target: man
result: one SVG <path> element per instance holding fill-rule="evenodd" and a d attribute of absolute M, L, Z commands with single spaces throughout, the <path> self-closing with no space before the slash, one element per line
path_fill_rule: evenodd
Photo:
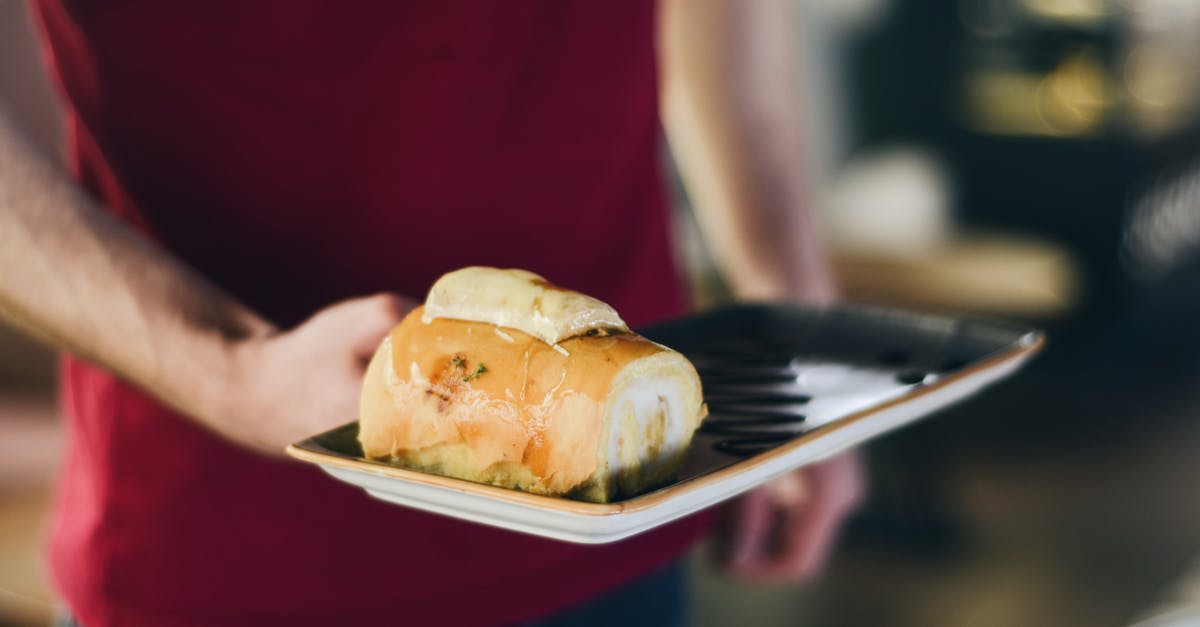
<path fill-rule="evenodd" d="M 684 303 L 669 249 L 669 226 L 659 160 L 659 109 L 717 259 L 740 297 L 824 301 L 834 296 L 797 179 L 800 149 L 792 90 L 787 6 L 783 1 L 570 2 L 563 0 L 378 2 L 334 9 L 313 0 L 249 3 L 220 0 L 198 4 L 40 0 L 34 5 L 68 108 L 73 182 L 34 156 L 12 124 L 0 123 L 0 303 L 4 317 L 67 352 L 62 385 L 70 436 L 49 553 L 55 582 L 74 617 L 83 625 L 440 624 L 510 623 L 550 615 L 676 559 L 709 525 L 700 515 L 612 546 L 583 547 L 528 537 L 389 506 L 279 456 L 286 444 L 354 417 L 363 366 L 377 343 L 441 272 L 471 263 L 526 268 L 612 303 L 632 325 L 681 313 Z M 811 572 L 857 493 L 853 465 L 843 458 L 749 496 L 731 510 L 725 524 L 730 568 L 748 578 L 780 579 Z"/>

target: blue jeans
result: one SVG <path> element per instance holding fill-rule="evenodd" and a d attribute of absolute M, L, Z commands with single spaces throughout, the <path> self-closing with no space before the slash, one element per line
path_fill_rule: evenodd
<path fill-rule="evenodd" d="M 553 616 L 527 623 L 524 627 L 638 627 L 642 626 L 685 627 L 691 624 L 687 561 L 682 559 L 656 571 Z"/>

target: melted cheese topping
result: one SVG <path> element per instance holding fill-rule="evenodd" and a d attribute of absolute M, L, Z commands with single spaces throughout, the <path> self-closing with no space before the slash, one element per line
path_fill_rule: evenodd
<path fill-rule="evenodd" d="M 519 330 L 552 345 L 596 329 L 616 329 L 628 331 L 627 327 L 614 309 L 602 301 L 587 295 L 555 286 L 539 275 L 524 270 L 477 267 L 464 268 L 444 275 L 435 282 L 426 298 L 423 319 L 427 323 L 435 319 L 448 319 L 481 322 Z"/>

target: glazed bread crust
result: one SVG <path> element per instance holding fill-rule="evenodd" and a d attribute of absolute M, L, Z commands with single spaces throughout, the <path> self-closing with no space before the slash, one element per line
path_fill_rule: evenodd
<path fill-rule="evenodd" d="M 603 502 L 637 493 L 664 481 L 675 473 L 704 414 L 699 378 L 690 362 L 678 353 L 621 328 L 592 330 L 552 345 L 521 331 L 484 322 L 424 317 L 424 307 L 418 307 L 379 346 L 367 370 L 362 393 L 359 437 L 366 456 L 444 475 L 537 493 Z"/>

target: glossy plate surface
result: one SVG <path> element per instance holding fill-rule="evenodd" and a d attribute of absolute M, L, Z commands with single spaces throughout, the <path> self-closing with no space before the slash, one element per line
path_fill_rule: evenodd
<path fill-rule="evenodd" d="M 635 535 L 740 494 L 780 474 L 820 460 L 951 405 L 1015 371 L 1043 345 L 1041 333 L 1021 327 L 868 308 L 813 309 L 777 305 L 751 305 L 722 308 L 639 330 L 644 335 L 688 355 L 700 372 L 710 413 L 694 440 L 676 481 L 651 492 L 613 503 L 598 504 L 538 495 L 415 471 L 365 459 L 356 440 L 357 422 L 294 443 L 287 452 L 294 457 L 317 464 L 336 478 L 363 488 L 371 495 L 393 503 L 489 525 L 571 542 L 604 543 Z"/>

